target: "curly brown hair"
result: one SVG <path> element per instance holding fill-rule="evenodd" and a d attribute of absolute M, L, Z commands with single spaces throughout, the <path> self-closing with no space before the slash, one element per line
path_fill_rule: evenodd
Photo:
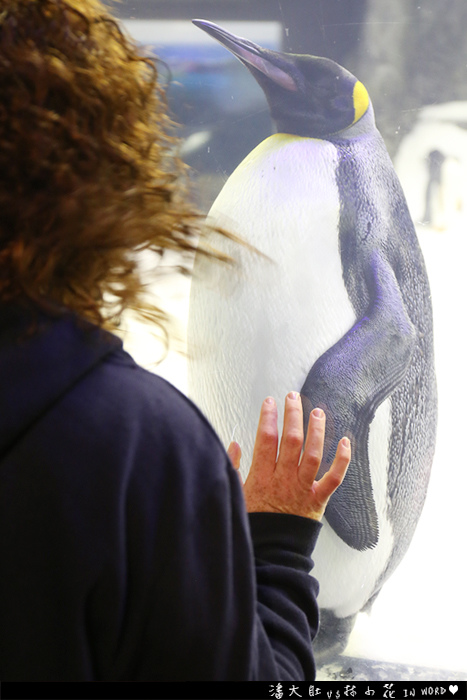
<path fill-rule="evenodd" d="M 104 327 L 115 328 L 122 310 L 129 308 L 162 324 L 166 318 L 162 310 L 145 301 L 145 289 L 135 253 L 149 249 L 160 254 L 163 250 L 192 251 L 196 244 L 200 218 L 183 189 L 185 167 L 176 154 L 173 126 L 167 114 L 164 92 L 158 82 L 157 62 L 143 56 L 99 0 L 1 0 L 0 13 L 0 303 L 24 298 L 45 308 L 59 304 Z"/>

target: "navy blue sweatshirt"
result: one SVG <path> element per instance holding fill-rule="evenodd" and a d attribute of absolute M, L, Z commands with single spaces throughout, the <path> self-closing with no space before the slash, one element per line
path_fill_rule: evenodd
<path fill-rule="evenodd" d="M 318 628 L 317 583 L 309 574 L 312 564 L 310 558 L 320 527 L 319 523 L 292 515 L 258 513 L 247 515 L 239 480 L 216 434 L 196 407 L 166 381 L 140 368 L 124 350 L 118 338 L 67 315 L 47 322 L 43 317 L 35 334 L 27 334 L 28 320 L 16 308 L 0 307 L 0 644 L 0 678 L 4 681 L 113 681 L 285 680 L 314 679 L 315 669 L 311 644 Z"/>

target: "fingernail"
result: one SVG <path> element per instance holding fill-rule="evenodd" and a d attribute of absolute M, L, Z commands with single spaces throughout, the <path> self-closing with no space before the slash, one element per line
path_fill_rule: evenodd
<path fill-rule="evenodd" d="M 297 400 L 299 397 L 299 396 L 298 392 L 297 392 L 293 391 L 295 392 L 290 392 L 287 397 L 293 400 Z"/>
<path fill-rule="evenodd" d="M 273 397 L 268 397 L 265 399 L 265 403 L 272 405 L 276 402 L 275 401 Z"/>
<path fill-rule="evenodd" d="M 350 448 L 350 440 L 346 437 L 345 436 L 342 440 L 342 443 L 345 448 L 348 449 Z"/>
<path fill-rule="evenodd" d="M 315 408 L 312 412 L 313 416 L 318 419 L 322 419 L 324 416 L 324 411 L 319 408 Z"/>

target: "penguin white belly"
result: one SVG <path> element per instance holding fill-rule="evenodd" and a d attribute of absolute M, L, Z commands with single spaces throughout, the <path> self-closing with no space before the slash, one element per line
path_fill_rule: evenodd
<path fill-rule="evenodd" d="M 212 244 L 232 255 L 240 263 L 237 270 L 218 265 L 205 270 L 206 262 L 199 259 L 192 284 L 188 335 L 189 347 L 189 393 L 206 414 L 227 446 L 233 434 L 243 449 L 242 470 L 249 470 L 261 402 L 269 394 L 279 399 L 279 418 L 281 426 L 282 401 L 289 390 L 299 390 L 315 360 L 349 330 L 356 320 L 343 280 L 338 238 L 339 196 L 336 180 L 337 150 L 327 141 L 277 134 L 268 138 L 249 154 L 230 177 L 214 203 L 208 216 L 208 222 L 236 233 L 271 259 L 267 260 L 219 236 L 213 236 Z"/>
<path fill-rule="evenodd" d="M 273 395 L 279 402 L 279 427 L 283 418 L 282 402 L 288 390 L 300 390 L 310 369 L 317 359 L 351 329 L 357 319 L 344 284 L 339 246 L 339 223 L 340 201 L 336 179 L 337 150 L 329 141 L 277 134 L 267 139 L 251 152 L 230 177 L 211 208 L 207 222 L 233 232 L 268 256 L 267 260 L 213 233 L 212 244 L 238 260 L 239 268 L 232 269 L 198 260 L 192 285 L 188 333 L 190 395 L 206 414 L 226 446 L 234 438 L 242 447 L 242 471 L 245 476 L 250 466 L 260 406 L 266 395 Z M 333 609 L 337 616 L 346 616 L 359 610 L 374 590 L 375 583 L 386 563 L 392 546 L 392 532 L 386 516 L 387 472 L 387 448 L 390 430 L 390 399 L 379 407 L 370 430 L 370 464 L 380 529 L 380 540 L 374 549 L 360 552 L 347 546 L 325 522 L 314 556 L 316 575 L 320 583 L 320 606 Z"/>

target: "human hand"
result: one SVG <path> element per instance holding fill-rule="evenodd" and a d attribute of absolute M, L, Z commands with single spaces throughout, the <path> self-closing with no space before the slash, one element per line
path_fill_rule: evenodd
<path fill-rule="evenodd" d="M 243 488 L 248 512 L 276 512 L 293 514 L 317 520 L 321 520 L 330 497 L 343 481 L 351 456 L 350 441 L 344 437 L 339 443 L 334 460 L 330 468 L 319 481 L 314 481 L 322 459 L 325 429 L 325 413 L 318 408 L 311 412 L 303 454 L 302 450 L 304 438 L 302 402 L 298 393 L 292 392 L 286 396 L 283 431 L 278 455 L 277 407 L 274 399 L 268 398 L 262 403 L 251 468 Z M 241 449 L 237 443 L 231 443 L 227 450 L 234 467 L 238 470 L 240 465 Z"/>

